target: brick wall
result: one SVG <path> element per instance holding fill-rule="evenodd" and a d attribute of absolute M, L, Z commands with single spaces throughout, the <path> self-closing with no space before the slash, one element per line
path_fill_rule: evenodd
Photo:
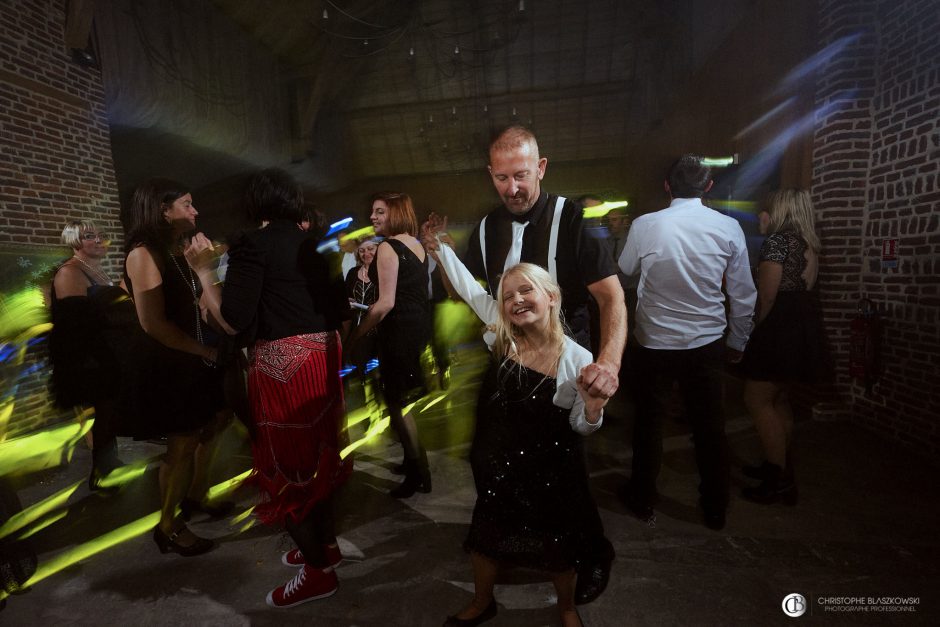
<path fill-rule="evenodd" d="M 66 0 L 4 0 L 0 16 L 0 196 L 0 248 L 8 253 L 28 255 L 62 248 L 59 241 L 63 224 L 69 218 L 89 218 L 116 237 L 106 266 L 113 275 L 121 268 L 121 227 L 118 219 L 119 209 L 100 71 L 74 64 L 64 38 L 66 23 Z M 51 409 L 46 388 L 47 368 L 41 368 L 21 377 L 17 391 L 17 404 L 9 426 L 9 435 L 63 418 L 62 414 Z M 43 342 L 28 356 L 30 364 L 44 360 Z M 23 283 L 30 280 L 24 269 Z M 71 252 L 62 249 L 63 259 Z"/>
<path fill-rule="evenodd" d="M 820 48 L 849 37 L 848 46 L 818 70 L 813 169 L 813 193 L 824 250 L 819 279 L 828 333 L 836 356 L 836 385 L 854 420 L 933 455 L 940 451 L 940 242 L 940 37 L 940 10 L 934 0 L 820 0 L 818 19 Z M 859 298 L 870 298 L 884 315 L 883 375 L 870 393 L 848 375 L 848 328 Z M 899 267 L 881 268 L 881 246 L 886 237 L 899 240 Z"/>

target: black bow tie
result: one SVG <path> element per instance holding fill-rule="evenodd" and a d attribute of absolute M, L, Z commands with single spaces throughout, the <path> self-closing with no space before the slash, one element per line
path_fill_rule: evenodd
<path fill-rule="evenodd" d="M 524 214 L 520 215 L 515 214 L 511 214 L 513 221 L 520 223 L 524 223 L 528 222 L 530 217 L 532 213 L 531 209 Z"/>

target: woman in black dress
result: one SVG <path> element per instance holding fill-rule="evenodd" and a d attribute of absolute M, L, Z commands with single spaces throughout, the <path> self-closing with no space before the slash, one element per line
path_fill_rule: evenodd
<path fill-rule="evenodd" d="M 370 280 L 378 286 L 378 298 L 352 335 L 355 344 L 378 325 L 380 380 L 391 423 L 401 441 L 404 451 L 404 481 L 389 493 L 396 498 L 408 498 L 417 491 L 425 493 L 431 491 L 431 480 L 426 452 L 419 441 L 416 423 L 410 412 L 403 414 L 405 405 L 423 396 L 426 391 L 421 359 L 430 339 L 430 316 L 428 286 L 428 263 L 425 251 L 416 237 L 418 227 L 411 199 L 406 194 L 385 192 L 373 195 L 371 220 L 376 234 L 387 238 L 378 247 L 375 260 L 369 271 Z"/>
<path fill-rule="evenodd" d="M 187 557 L 209 551 L 214 544 L 209 540 L 195 536 L 177 516 L 176 511 L 191 487 L 194 459 L 201 431 L 225 404 L 220 370 L 216 368 L 217 349 L 203 343 L 204 322 L 200 306 L 201 289 L 195 274 L 182 254 L 183 236 L 194 229 L 198 213 L 193 205 L 192 196 L 184 185 L 165 179 L 152 179 L 135 190 L 130 209 L 126 239 L 125 281 L 134 303 L 141 327 L 153 341 L 144 354 L 138 356 L 137 382 L 133 387 L 137 396 L 136 416 L 142 428 L 150 435 L 167 435 L 167 451 L 160 469 L 161 517 L 152 537 L 162 553 L 171 551 Z"/>
<path fill-rule="evenodd" d="M 781 499 L 790 504 L 795 503 L 797 494 L 790 451 L 793 422 L 793 416 L 788 397 L 789 384 L 794 381 L 813 382 L 822 376 L 824 357 L 820 313 L 813 288 L 816 282 L 820 244 L 814 228 L 813 206 L 808 192 L 803 190 L 781 190 L 769 196 L 768 209 L 759 215 L 761 233 L 769 234 L 761 248 L 758 269 L 758 299 L 755 315 L 755 326 L 746 348 L 741 367 L 745 377 L 744 401 L 753 418 L 767 459 L 761 466 L 745 467 L 745 475 L 763 480 L 758 487 L 745 487 L 742 492 L 745 498 L 760 503 L 773 503 Z"/>
<path fill-rule="evenodd" d="M 62 242 L 73 249 L 73 256 L 60 265 L 54 275 L 51 294 L 51 307 L 53 327 L 50 337 L 50 357 L 53 365 L 52 380 L 57 404 L 64 408 L 91 404 L 96 412 L 92 429 L 92 469 L 88 484 L 92 491 L 103 487 L 102 480 L 121 463 L 117 456 L 118 411 L 116 394 L 113 387 L 114 359 L 105 341 L 103 314 L 110 301 L 124 293 L 101 266 L 110 240 L 91 221 L 68 221 L 62 232 Z"/>

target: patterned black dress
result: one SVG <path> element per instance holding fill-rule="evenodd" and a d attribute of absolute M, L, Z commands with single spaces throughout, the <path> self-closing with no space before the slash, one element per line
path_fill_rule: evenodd
<path fill-rule="evenodd" d="M 509 361 L 499 364 L 493 361 L 482 384 L 477 407 L 476 428 L 470 456 L 477 497 L 465 548 L 494 559 L 532 568 L 560 572 L 574 567 L 578 556 L 585 555 L 589 546 L 584 521 L 596 511 L 587 480 L 581 436 L 573 431 L 569 423 L 569 410 L 553 405 L 556 379 Z"/>
<path fill-rule="evenodd" d="M 379 325 L 378 337 L 380 380 L 386 401 L 400 406 L 419 398 L 426 393 L 425 381 L 421 360 L 430 339 L 430 314 L 428 284 L 428 259 L 421 260 L 403 243 L 390 237 L 384 243 L 389 244 L 397 256 L 399 263 L 394 307 L 385 317 Z M 369 269 L 370 281 L 378 286 L 378 267 L 379 261 L 378 254 Z"/>
<path fill-rule="evenodd" d="M 770 234 L 762 246 L 759 261 L 782 264 L 781 282 L 773 307 L 765 319 L 755 326 L 747 345 L 741 364 L 741 372 L 749 379 L 761 381 L 788 381 L 817 382 L 828 376 L 829 370 L 817 294 L 808 288 L 803 276 L 807 262 L 805 256 L 807 245 L 795 232 L 786 231 Z"/>

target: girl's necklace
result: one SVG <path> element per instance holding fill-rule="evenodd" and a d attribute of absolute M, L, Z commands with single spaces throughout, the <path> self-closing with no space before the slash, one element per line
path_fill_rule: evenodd
<path fill-rule="evenodd" d="M 87 263 L 77 255 L 73 255 L 73 258 L 77 260 L 80 264 L 89 270 L 95 279 L 100 279 L 102 283 L 112 287 L 114 284 L 110 277 L 99 268 L 97 268 Z"/>

